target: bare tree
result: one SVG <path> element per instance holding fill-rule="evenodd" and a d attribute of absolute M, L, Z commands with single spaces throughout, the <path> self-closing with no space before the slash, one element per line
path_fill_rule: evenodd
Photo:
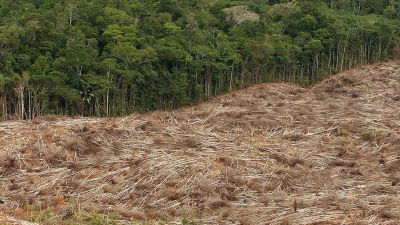
<path fill-rule="evenodd" d="M 72 22 L 75 18 L 76 20 L 77 14 L 77 6 L 74 4 L 68 4 L 67 8 L 66 9 L 67 17 L 68 17 L 67 19 L 69 23 L 70 26 L 72 26 Z"/>
<path fill-rule="evenodd" d="M 224 12 L 227 13 L 227 20 L 233 20 L 235 23 L 234 27 L 246 21 L 258 21 L 259 19 L 259 15 L 256 13 L 252 12 L 247 9 L 247 6 L 234 6 L 232 7 L 223 9 Z"/>

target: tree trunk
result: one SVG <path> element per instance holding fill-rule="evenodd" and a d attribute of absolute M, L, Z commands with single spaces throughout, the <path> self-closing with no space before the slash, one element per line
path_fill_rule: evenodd
<path fill-rule="evenodd" d="M 233 75 L 233 73 L 234 63 L 232 63 L 230 75 L 229 90 L 230 93 L 232 90 Z"/>
<path fill-rule="evenodd" d="M 25 112 L 24 103 L 24 87 L 21 83 L 19 89 L 20 94 L 19 92 L 20 96 L 20 102 L 21 106 L 20 104 L 21 115 L 20 119 L 23 120 L 24 118 L 24 110 Z"/>

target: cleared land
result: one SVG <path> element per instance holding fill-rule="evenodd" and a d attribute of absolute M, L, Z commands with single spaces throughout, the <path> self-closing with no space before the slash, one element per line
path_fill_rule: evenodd
<path fill-rule="evenodd" d="M 398 61 L 360 67 L 334 76 L 310 88 L 304 88 L 289 84 L 263 84 L 225 95 L 203 104 L 170 112 L 158 112 L 121 118 L 70 118 L 49 116 L 28 121 L 5 121 L 0 123 L 0 217 L 4 223 L 22 224 L 20 219 L 48 224 L 71 223 L 90 223 L 97 214 L 84 213 L 93 211 L 107 215 L 104 219 L 112 221 L 113 212 L 120 214 L 119 223 L 144 222 L 154 224 L 302 224 L 400 224 L 400 65 Z"/>

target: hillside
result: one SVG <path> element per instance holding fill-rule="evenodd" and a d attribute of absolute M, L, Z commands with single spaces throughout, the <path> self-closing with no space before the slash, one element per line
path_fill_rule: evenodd
<path fill-rule="evenodd" d="M 67 0 L 63 1 L 47 0 L 1 0 L 0 5 L 0 119 L 29 119 L 50 114 L 69 116 L 102 117 L 118 117 L 154 111 L 166 111 L 194 105 L 217 96 L 265 82 L 281 82 L 311 85 L 339 72 L 362 65 L 400 59 L 400 1 L 396 0 L 250 0 L 242 1 L 220 0 L 159 0 L 155 1 L 135 0 Z"/>
<path fill-rule="evenodd" d="M 400 208 L 400 63 L 392 62 L 364 66 L 338 74 L 309 88 L 283 83 L 262 84 L 221 96 L 200 105 L 167 112 L 155 112 L 144 115 L 136 114 L 121 118 L 75 118 L 47 116 L 28 121 L 4 121 L 0 123 L 0 210 L 3 223 L 18 224 L 19 218 L 45 224 L 75 223 L 82 224 L 101 219 L 98 214 L 108 215 L 103 220 L 124 224 L 130 221 L 155 224 L 398 224 Z"/>

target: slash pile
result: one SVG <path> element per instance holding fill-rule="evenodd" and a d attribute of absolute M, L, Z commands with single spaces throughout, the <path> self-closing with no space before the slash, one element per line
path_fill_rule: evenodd
<path fill-rule="evenodd" d="M 47 116 L 28 121 L 4 121 L 0 123 L 0 223 L 25 224 L 29 221 L 47 224 L 89 223 L 93 218 L 109 220 L 117 224 L 143 223 L 188 224 L 400 224 L 400 65 L 397 61 L 364 66 L 331 77 L 309 88 L 283 83 L 263 84 L 222 96 L 202 104 L 169 112 L 156 112 L 143 115 L 137 114 L 122 118 L 74 118 Z"/>

